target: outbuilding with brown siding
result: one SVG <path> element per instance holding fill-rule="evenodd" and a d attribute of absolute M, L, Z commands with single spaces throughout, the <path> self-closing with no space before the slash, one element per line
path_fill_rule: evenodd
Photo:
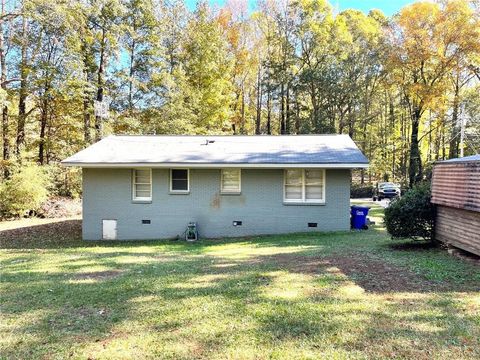
<path fill-rule="evenodd" d="M 449 245 L 462 249 L 480 256 L 480 154 L 471 156 L 439 162 L 434 166 L 432 184 L 432 203 L 436 205 L 435 239 Z"/>

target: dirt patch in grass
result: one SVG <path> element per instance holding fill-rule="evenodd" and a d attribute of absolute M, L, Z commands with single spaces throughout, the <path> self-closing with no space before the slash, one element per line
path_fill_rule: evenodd
<path fill-rule="evenodd" d="M 310 256 L 287 253 L 282 254 L 268 255 L 263 255 L 245 260 L 231 263 L 224 267 L 227 269 L 242 265 L 255 266 L 270 265 L 274 264 L 276 269 L 307 274 L 314 274 L 324 272 L 329 263 L 325 258 L 317 256 Z"/>
<path fill-rule="evenodd" d="M 474 265 L 480 266 L 480 256 L 478 256 L 469 252 L 462 250 L 458 248 L 450 247 L 452 248 L 448 248 L 448 253 L 451 255 Z"/>
<path fill-rule="evenodd" d="M 338 254 L 325 257 L 294 254 L 284 254 L 269 255 L 249 260 L 249 264 L 256 265 L 263 263 L 273 264 L 280 270 L 286 270 L 292 272 L 317 275 L 326 274 L 342 274 L 346 276 L 351 280 L 368 292 L 375 293 L 406 292 L 466 291 L 480 291 L 480 284 L 460 284 L 447 281 L 437 282 L 430 281 L 425 277 L 406 268 L 389 263 L 383 260 L 367 256 L 361 253 L 353 254 L 349 256 Z"/>
<path fill-rule="evenodd" d="M 279 269 L 285 269 L 289 271 L 294 272 L 309 274 L 314 274 L 321 273 L 325 272 L 327 268 L 330 264 L 328 260 L 324 258 L 316 256 L 304 256 L 296 254 L 275 254 L 277 255 L 268 256 L 267 259 L 263 259 L 264 261 L 273 262 L 278 265 Z"/>
<path fill-rule="evenodd" d="M 353 256 L 349 257 L 343 256 L 336 256 L 328 259 L 330 264 L 338 268 L 366 291 L 374 293 L 401 292 L 432 292 L 440 285 L 431 283 L 427 279 L 404 268 L 400 267 L 378 260 L 360 256 Z"/>
<path fill-rule="evenodd" d="M 438 244 L 437 244 L 433 242 L 415 242 L 411 241 L 413 242 L 400 243 L 392 244 L 391 243 L 389 247 L 394 250 L 405 251 L 421 251 L 430 250 L 438 247 Z"/>
<path fill-rule="evenodd" d="M 108 271 L 88 272 L 78 273 L 73 276 L 72 279 L 79 280 L 93 279 L 96 280 L 105 280 L 114 278 L 119 276 L 123 272 L 120 270 L 106 270 Z"/>

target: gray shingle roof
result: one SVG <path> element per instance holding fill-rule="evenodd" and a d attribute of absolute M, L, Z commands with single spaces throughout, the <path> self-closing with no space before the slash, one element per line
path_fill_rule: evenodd
<path fill-rule="evenodd" d="M 348 135 L 302 135 L 280 136 L 199 136 L 110 136 L 64 160 L 62 164 L 69 166 L 99 166 L 125 167 L 129 165 L 142 166 L 167 166 L 171 164 L 179 165 L 183 164 L 195 166 L 212 164 L 223 165 L 250 165 L 254 166 L 269 165 L 293 165 L 297 164 L 328 165 L 349 168 L 368 166 L 368 161 Z"/>

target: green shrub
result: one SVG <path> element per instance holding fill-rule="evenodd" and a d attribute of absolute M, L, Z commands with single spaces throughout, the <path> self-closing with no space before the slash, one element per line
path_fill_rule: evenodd
<path fill-rule="evenodd" d="M 23 166 L 13 171 L 9 179 L 0 184 L 0 215 L 4 217 L 17 216 L 21 216 L 30 211 L 35 211 L 40 207 L 41 203 L 47 199 L 49 192 L 49 178 L 44 169 L 36 165 Z"/>
<path fill-rule="evenodd" d="M 351 192 L 350 197 L 353 198 L 369 198 L 373 197 L 373 195 L 374 189 L 372 185 L 366 184 L 352 184 L 351 187 Z"/>
<path fill-rule="evenodd" d="M 385 209 L 385 222 L 387 230 L 393 238 L 407 238 L 429 240 L 433 239 L 434 208 L 430 201 L 431 197 L 430 184 L 420 184 L 409 190 L 402 197 L 392 201 L 388 208 Z"/>

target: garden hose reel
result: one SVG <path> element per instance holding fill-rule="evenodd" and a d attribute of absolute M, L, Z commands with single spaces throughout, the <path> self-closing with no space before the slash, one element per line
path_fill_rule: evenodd
<path fill-rule="evenodd" d="M 190 242 L 197 241 L 198 239 L 198 231 L 196 222 L 189 222 L 187 226 L 187 228 L 185 232 L 185 240 Z"/>

